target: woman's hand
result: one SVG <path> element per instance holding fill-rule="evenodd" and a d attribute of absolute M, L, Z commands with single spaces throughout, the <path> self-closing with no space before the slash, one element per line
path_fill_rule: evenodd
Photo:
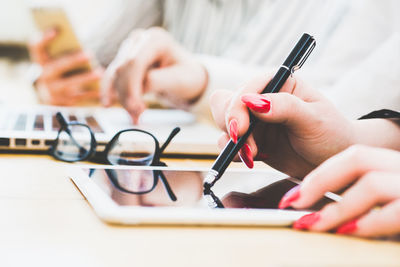
<path fill-rule="evenodd" d="M 249 125 L 249 110 L 260 120 L 239 154 L 248 167 L 253 167 L 253 157 L 262 160 L 271 166 L 291 176 L 302 178 L 318 165 L 331 156 L 343 150 L 353 143 L 353 124 L 343 117 L 327 99 L 318 92 L 306 86 L 302 81 L 289 78 L 279 93 L 265 94 L 259 94 L 264 88 L 270 79 L 263 77 L 254 80 L 235 94 L 230 91 L 217 91 L 211 97 L 211 105 L 214 118 L 220 128 L 226 132 L 221 138 L 219 143 L 222 148 L 231 138 L 235 141 L 239 137 L 245 133 Z"/>
<path fill-rule="evenodd" d="M 57 36 L 57 30 L 49 30 L 43 34 L 40 40 L 30 43 L 29 50 L 33 61 L 41 65 L 42 69 L 41 75 L 35 83 L 38 91 L 38 96 L 43 103 L 55 105 L 73 105 L 83 101 L 99 100 L 99 88 L 94 88 L 94 85 L 99 84 L 103 71 L 100 69 L 66 75 L 83 66 L 90 66 L 90 57 L 85 53 L 81 51 L 55 58 L 51 58 L 47 52 L 47 47 Z"/>
<path fill-rule="evenodd" d="M 304 180 L 301 186 L 292 189 L 281 199 L 280 208 L 291 206 L 297 209 L 308 208 L 322 198 L 327 191 L 338 191 L 351 185 L 344 193 L 341 201 L 327 205 L 321 211 L 304 216 L 294 224 L 294 228 L 316 231 L 325 231 L 334 230 L 338 233 L 369 237 L 386 236 L 400 233 L 400 153 L 393 150 L 356 145 L 350 148 L 326 161 L 308 175 Z"/>
<path fill-rule="evenodd" d="M 177 43 L 173 39 L 170 34 L 161 28 L 151 28 L 147 30 L 136 30 L 132 32 L 129 38 L 125 40 L 121 46 L 117 56 L 106 70 L 106 76 L 104 80 L 102 102 L 107 106 L 113 103 L 115 94 L 121 103 L 130 114 L 134 122 L 137 122 L 140 115 L 146 107 L 142 97 L 147 92 L 152 92 L 175 107 L 186 107 L 200 96 L 201 96 L 207 85 L 208 81 L 208 76 L 205 69 L 191 54 L 186 51 Z"/>

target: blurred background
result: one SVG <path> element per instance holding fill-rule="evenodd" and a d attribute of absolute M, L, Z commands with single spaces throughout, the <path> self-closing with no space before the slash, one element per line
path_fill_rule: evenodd
<path fill-rule="evenodd" d="M 212 89 L 224 88 L 233 90 L 257 74 L 273 72 L 290 50 L 293 44 L 303 32 L 315 33 L 318 45 L 301 73 L 302 77 L 325 94 L 349 117 L 356 118 L 372 110 L 384 107 L 395 108 L 400 98 L 398 87 L 400 70 L 399 31 L 400 19 L 398 15 L 400 1 L 388 0 L 377 1 L 371 0 L 341 0 L 327 1 L 309 0 L 303 1 L 285 0 L 201 0 L 197 1 L 173 0 L 155 0 L 141 1 L 117 0 L 113 1 L 99 0 L 54 0 L 50 1 L 28 0 L 0 1 L 0 102 L 20 104 L 31 103 L 38 99 L 32 84 L 34 74 L 30 65 L 27 44 L 41 36 L 33 21 L 31 11 L 31 6 L 58 6 L 63 8 L 77 36 L 85 47 L 90 46 L 87 51 L 105 67 L 113 60 L 121 44 L 133 29 L 146 29 L 152 26 L 162 26 L 185 49 L 204 66 L 210 76 L 207 86 Z M 376 86 L 386 89 L 385 94 L 377 92 Z M 390 72 L 386 71 L 385 66 L 392 66 Z M 89 43 L 86 37 L 92 37 Z M 197 57 L 204 54 L 209 57 Z"/>
<path fill-rule="evenodd" d="M 83 1 L 75 0 L 61 0 L 43 1 L 14 0 L 10 1 L 0 1 L 0 103 L 5 102 L 8 104 L 34 104 L 35 93 L 32 87 L 32 76 L 30 72 L 29 54 L 27 48 L 28 41 L 35 39 L 40 34 L 35 25 L 30 11 L 30 7 L 38 5 L 56 5 L 64 8 L 72 25 L 76 29 L 85 29 L 85 26 L 96 21 L 96 15 L 102 13 L 111 2 L 106 0 L 87 0 Z M 82 31 L 77 31 L 78 38 Z"/>
<path fill-rule="evenodd" d="M 11 1 L 0 1 L 0 42 L 3 49 L 6 47 L 24 47 L 29 39 L 32 38 L 36 31 L 29 8 L 32 6 L 41 5 L 57 5 L 63 7 L 67 12 L 72 24 L 78 29 L 77 25 L 85 25 L 89 22 L 95 20 L 96 16 L 101 13 L 110 3 L 110 1 L 104 0 L 87 0 L 83 1 L 75 0 L 54 0 L 50 1 L 30 0 L 15 0 Z"/>

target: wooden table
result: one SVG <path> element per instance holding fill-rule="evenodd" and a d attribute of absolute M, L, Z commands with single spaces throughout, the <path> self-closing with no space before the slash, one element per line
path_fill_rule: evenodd
<path fill-rule="evenodd" d="M 336 266 L 340 265 L 351 266 L 400 266 L 400 243 L 384 241 L 377 241 L 326 234 L 320 234 L 295 231 L 287 228 L 225 227 L 185 227 L 145 226 L 124 227 L 105 224 L 98 219 L 88 203 L 75 187 L 68 177 L 68 169 L 71 165 L 55 161 L 49 156 L 39 156 L 7 155 L 3 154 L 0 158 L 1 179 L 0 194 L 0 266 L 162 266 Z M 189 160 L 183 161 L 170 160 L 168 164 L 173 166 L 186 165 L 210 165 L 209 161 L 198 162 Z"/>
<path fill-rule="evenodd" d="M 224 227 L 168 227 L 162 226 L 142 227 L 124 227 L 105 224 L 99 220 L 87 202 L 75 187 L 68 177 L 69 164 L 57 162 L 47 156 L 27 156 L 1 154 L 0 159 L 0 215 L 0 266 L 175 266 L 339 266 L 400 266 L 400 243 L 377 241 L 326 234 L 320 234 L 295 231 L 288 228 Z M 11 104 L 31 104 L 36 102 L 34 94 L 29 82 L 23 78 L 27 64 L 23 63 L 16 65 L 9 62 L 0 60 L 0 102 Z M 169 166 L 211 166 L 211 161 L 177 160 L 167 160 Z"/>

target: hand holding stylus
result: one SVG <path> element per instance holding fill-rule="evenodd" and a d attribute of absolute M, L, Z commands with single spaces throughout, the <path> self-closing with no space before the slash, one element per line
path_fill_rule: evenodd
<path fill-rule="evenodd" d="M 279 93 L 259 94 L 271 78 L 259 77 L 250 82 L 238 94 L 230 91 L 216 91 L 211 97 L 211 107 L 214 118 L 218 126 L 225 132 L 218 141 L 221 148 L 231 139 L 235 139 L 243 135 L 249 127 L 249 112 L 255 115 L 259 121 L 240 152 L 243 161 L 249 166 L 254 159 L 262 160 L 271 166 L 294 177 L 303 177 L 322 162 L 331 156 L 343 150 L 353 143 L 353 126 L 322 94 L 308 86 L 297 78 L 289 78 L 282 88 Z M 238 125 L 232 128 L 232 123 Z"/>
<path fill-rule="evenodd" d="M 229 126 L 232 138 L 226 145 L 213 164 L 206 177 L 204 183 L 204 194 L 206 195 L 212 192 L 211 188 L 222 176 L 237 153 L 241 150 L 240 156 L 245 158 L 244 160 L 249 168 L 253 168 L 253 163 L 251 159 L 252 153 L 249 145 L 246 144 L 254 128 L 257 127 L 258 121 L 257 117 L 252 114 L 248 114 L 248 126 L 246 130 L 239 138 L 236 134 L 237 125 L 237 121 L 231 120 Z M 280 91 L 290 77 L 293 77 L 293 73 L 301 68 L 304 64 L 316 45 L 316 41 L 310 34 L 304 33 L 289 54 L 283 63 L 278 69 L 276 73 L 265 85 L 262 89 L 257 91 L 258 93 L 267 94 L 280 92 Z M 242 100 L 244 102 L 251 108 L 256 111 L 267 112 L 270 108 L 270 100 L 258 97 L 257 101 L 249 101 L 253 98 L 250 96 L 245 96 Z M 210 205 L 214 205 L 215 203 L 210 202 Z"/>

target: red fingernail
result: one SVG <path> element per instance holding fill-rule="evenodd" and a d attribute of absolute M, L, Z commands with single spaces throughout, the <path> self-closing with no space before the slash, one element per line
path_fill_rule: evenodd
<path fill-rule="evenodd" d="M 257 112 L 264 113 L 265 113 L 269 112 L 270 108 L 270 101 L 265 98 L 264 96 L 257 94 L 246 94 L 241 97 L 242 102 L 249 108 Z"/>
<path fill-rule="evenodd" d="M 297 185 L 287 192 L 282 198 L 279 204 L 278 208 L 280 209 L 284 209 L 290 206 L 292 202 L 296 201 L 300 196 L 300 185 Z"/>
<path fill-rule="evenodd" d="M 294 229 L 303 230 L 307 230 L 320 219 L 320 214 L 319 212 L 315 212 L 315 213 L 308 214 L 302 217 L 296 221 L 294 222 L 293 227 Z"/>
<path fill-rule="evenodd" d="M 238 134 L 237 136 L 238 128 L 238 124 L 236 119 L 232 119 L 229 124 L 229 131 L 230 137 L 234 143 L 238 143 L 237 142 Z"/>
<path fill-rule="evenodd" d="M 336 233 L 339 234 L 349 234 L 355 232 L 357 230 L 358 226 L 357 227 L 358 220 L 353 220 L 351 221 L 346 223 L 342 225 L 337 229 Z"/>
<path fill-rule="evenodd" d="M 244 144 L 244 146 L 240 149 L 239 156 L 244 163 L 245 163 L 248 168 L 253 168 L 254 164 L 251 150 L 249 145 L 248 144 Z"/>

